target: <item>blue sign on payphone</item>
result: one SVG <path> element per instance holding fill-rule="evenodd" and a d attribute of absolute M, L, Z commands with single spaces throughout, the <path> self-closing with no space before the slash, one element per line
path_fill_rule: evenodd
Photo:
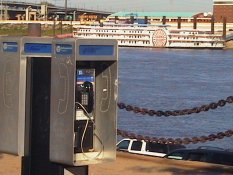
<path fill-rule="evenodd" d="M 113 45 L 80 45 L 79 48 L 79 55 L 86 56 L 112 56 L 114 53 L 114 49 Z"/>
<path fill-rule="evenodd" d="M 52 51 L 52 45 L 47 43 L 25 43 L 24 48 L 24 52 L 27 53 L 51 53 Z"/>
<path fill-rule="evenodd" d="M 3 47 L 3 51 L 6 52 L 17 52 L 18 50 L 18 43 L 16 42 L 3 42 L 3 46 L 1 47 Z"/>

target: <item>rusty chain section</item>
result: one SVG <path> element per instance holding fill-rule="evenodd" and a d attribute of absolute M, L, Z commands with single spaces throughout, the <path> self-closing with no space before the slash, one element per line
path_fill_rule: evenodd
<path fill-rule="evenodd" d="M 129 112 L 132 111 L 137 114 L 147 115 L 152 116 L 156 116 L 160 117 L 163 116 L 167 117 L 172 116 L 176 116 L 189 115 L 195 113 L 205 112 L 207 111 L 216 109 L 216 108 L 225 106 L 227 103 L 229 104 L 233 103 L 233 96 L 229 96 L 224 100 L 220 100 L 217 102 L 213 102 L 209 104 L 200 106 L 201 107 L 197 107 L 190 109 L 179 110 L 167 111 L 163 111 L 159 110 L 157 111 L 144 108 L 142 108 L 130 105 L 126 105 L 125 103 L 118 103 L 119 110 L 120 109 L 124 109 Z"/>
<path fill-rule="evenodd" d="M 137 135 L 133 133 L 117 129 L 117 134 L 123 137 L 124 138 L 128 138 L 132 139 L 143 140 L 147 142 L 151 142 L 165 144 L 181 145 L 182 144 L 191 144 L 191 143 L 195 144 L 200 142 L 203 143 L 207 141 L 213 141 L 217 139 L 222 139 L 226 137 L 232 137 L 233 135 L 233 130 L 228 130 L 224 132 L 220 132 L 216 134 L 211 134 L 207 136 L 194 137 L 190 138 L 163 138 L 151 137 L 147 136 Z"/>

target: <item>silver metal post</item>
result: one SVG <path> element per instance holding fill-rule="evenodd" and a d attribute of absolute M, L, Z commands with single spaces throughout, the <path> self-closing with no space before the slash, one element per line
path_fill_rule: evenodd
<path fill-rule="evenodd" d="M 65 0 L 65 15 L 64 20 L 66 20 L 67 12 L 67 0 Z"/>

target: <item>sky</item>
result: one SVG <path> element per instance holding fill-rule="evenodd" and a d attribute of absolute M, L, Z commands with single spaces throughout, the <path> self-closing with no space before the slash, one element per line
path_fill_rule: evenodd
<path fill-rule="evenodd" d="M 155 11 L 160 11 L 167 12 L 165 11 L 177 12 L 175 11 L 184 12 L 212 12 L 213 0 L 67 0 L 68 7 L 72 7 L 83 8 L 100 10 L 116 12 L 121 11 L 139 11 L 143 12 L 150 11 L 157 12 Z M 64 1 L 66 0 L 48 0 L 48 2 L 50 2 L 56 5 L 64 6 Z"/>

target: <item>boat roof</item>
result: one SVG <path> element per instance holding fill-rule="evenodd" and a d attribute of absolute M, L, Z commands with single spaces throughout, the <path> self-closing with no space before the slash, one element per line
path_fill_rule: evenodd
<path fill-rule="evenodd" d="M 200 12 L 116 12 L 118 13 L 111 14 L 110 17 L 118 16 L 119 17 L 128 17 L 132 16 L 137 17 L 146 17 L 144 16 L 153 17 L 160 17 L 165 16 L 169 18 L 169 17 L 172 18 L 182 17 L 185 18 L 189 18 L 193 17 L 193 16 L 198 14 Z"/>

